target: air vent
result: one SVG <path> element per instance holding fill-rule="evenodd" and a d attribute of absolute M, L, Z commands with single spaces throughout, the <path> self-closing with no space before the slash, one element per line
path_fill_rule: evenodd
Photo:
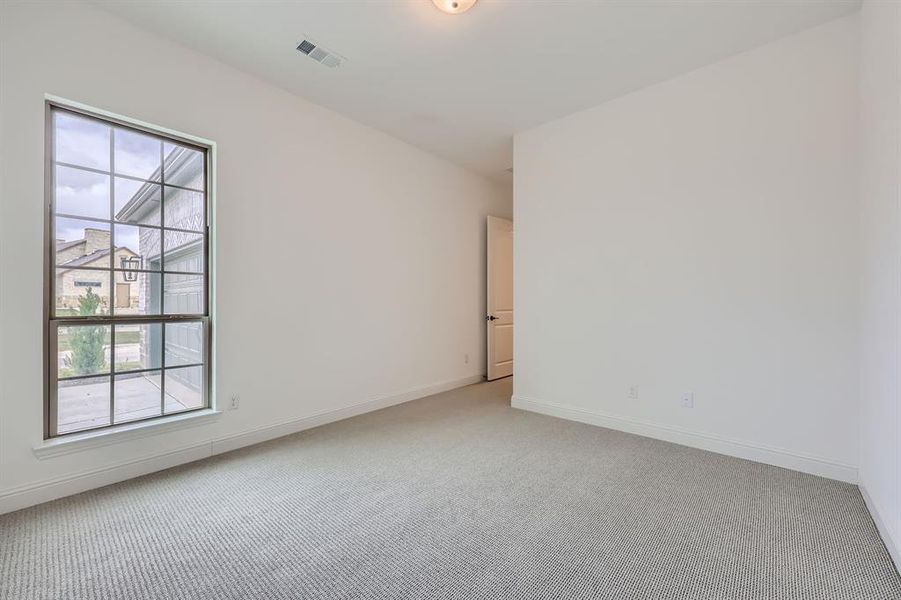
<path fill-rule="evenodd" d="M 340 66 L 346 59 L 339 55 L 308 39 L 304 39 L 297 47 L 298 51 L 308 56 L 312 59 L 330 68 L 335 68 Z"/>
<path fill-rule="evenodd" d="M 316 47 L 314 44 L 307 40 L 303 40 L 297 48 L 301 52 L 305 54 L 309 55 L 312 50 Z"/>

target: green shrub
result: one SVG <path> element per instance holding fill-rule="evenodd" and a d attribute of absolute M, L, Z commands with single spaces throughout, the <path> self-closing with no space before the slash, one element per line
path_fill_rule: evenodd
<path fill-rule="evenodd" d="M 70 362 L 70 366 L 74 373 L 80 375 L 85 375 L 103 371 L 105 366 L 104 345 L 106 336 L 104 326 L 83 326 L 70 329 L 70 343 L 72 351 Z M 86 316 L 95 315 L 102 299 L 89 287 L 87 293 L 79 299 L 79 315 Z"/>

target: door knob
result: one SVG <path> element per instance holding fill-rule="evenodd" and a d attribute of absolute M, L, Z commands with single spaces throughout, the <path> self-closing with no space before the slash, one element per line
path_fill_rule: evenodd
<path fill-rule="evenodd" d="M 491 321 L 497 320 L 499 318 L 493 315 L 490 315 L 486 317 L 486 320 Z"/>

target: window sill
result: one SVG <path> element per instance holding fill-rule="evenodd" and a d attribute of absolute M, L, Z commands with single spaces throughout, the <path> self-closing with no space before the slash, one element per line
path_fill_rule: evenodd
<path fill-rule="evenodd" d="M 205 424 L 215 421 L 221 416 L 222 412 L 212 409 L 205 409 L 179 415 L 175 415 L 157 420 L 126 424 L 106 429 L 73 434 L 46 440 L 32 449 L 38 459 L 50 458 L 114 444 Z"/>

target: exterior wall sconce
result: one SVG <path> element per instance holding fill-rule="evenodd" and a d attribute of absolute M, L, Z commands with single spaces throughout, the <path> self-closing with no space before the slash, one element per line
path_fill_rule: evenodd
<path fill-rule="evenodd" d="M 133 270 L 141 269 L 141 260 L 137 257 L 130 257 L 126 258 L 124 256 L 121 260 L 121 265 L 123 269 L 127 269 L 123 274 L 124 281 L 129 282 L 136 282 L 139 274 Z"/>

